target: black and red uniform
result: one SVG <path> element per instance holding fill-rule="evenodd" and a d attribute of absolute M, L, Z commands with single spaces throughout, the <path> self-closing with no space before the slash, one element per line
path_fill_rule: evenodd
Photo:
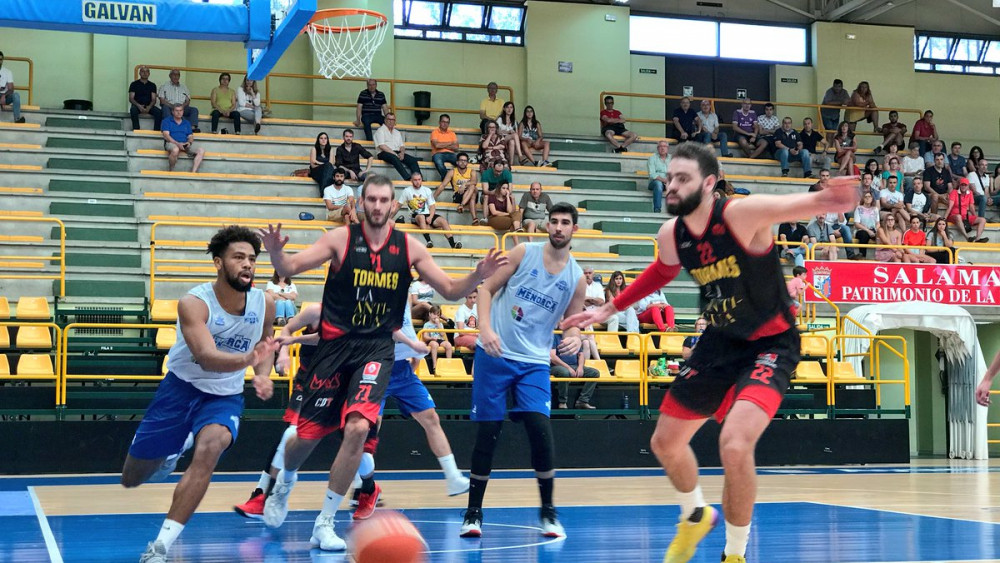
<path fill-rule="evenodd" d="M 299 411 L 304 398 L 304 389 L 308 384 L 310 377 L 309 369 L 317 346 L 314 342 L 313 344 L 301 344 L 299 348 L 299 362 L 298 369 L 293 379 L 292 387 L 292 395 L 282 420 L 293 425 L 297 420 Z M 318 332 L 318 328 L 310 326 L 304 329 L 303 335 L 313 334 Z"/>
<path fill-rule="evenodd" d="M 737 399 L 751 401 L 773 417 L 779 406 L 800 358 L 800 338 L 791 310 L 793 303 L 787 291 L 777 252 L 773 244 L 764 253 L 756 254 L 744 248 L 732 233 L 723 215 L 728 200 L 720 200 L 715 203 L 705 231 L 699 236 L 691 232 L 683 220 L 676 220 L 674 234 L 680 262 L 701 288 L 702 308 L 709 325 L 660 406 L 661 413 L 691 419 L 714 415 L 721 421 Z"/>
<path fill-rule="evenodd" d="M 391 227 L 385 242 L 377 249 L 370 243 L 361 224 L 349 225 L 347 242 L 339 268 L 328 273 L 323 294 L 320 327 L 320 340 L 309 366 L 308 377 L 303 383 L 302 398 L 297 419 L 298 435 L 304 439 L 318 439 L 343 427 L 348 412 L 358 412 L 372 424 L 376 423 L 381 403 L 390 378 L 395 355 L 392 333 L 402 325 L 403 309 L 407 304 L 409 286 L 412 280 L 406 235 Z"/>

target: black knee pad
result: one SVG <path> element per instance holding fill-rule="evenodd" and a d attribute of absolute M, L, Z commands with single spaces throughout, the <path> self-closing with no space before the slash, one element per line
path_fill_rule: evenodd
<path fill-rule="evenodd" d="M 502 421 L 485 421 L 481 422 L 477 422 L 477 435 L 470 465 L 470 472 L 475 475 L 488 476 L 491 470 L 493 457 L 498 441 L 502 431 Z"/>
<path fill-rule="evenodd" d="M 512 418 L 524 423 L 526 433 L 531 447 L 531 461 L 533 469 L 537 472 L 542 473 L 554 470 L 554 443 L 550 419 L 541 413 L 531 412 L 516 413 L 516 419 L 512 414 Z"/>

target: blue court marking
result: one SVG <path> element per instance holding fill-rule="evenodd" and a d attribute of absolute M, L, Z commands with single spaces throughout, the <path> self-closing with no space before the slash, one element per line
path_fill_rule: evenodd
<path fill-rule="evenodd" d="M 980 466 L 958 467 L 936 466 L 871 466 L 843 467 L 800 467 L 758 468 L 758 475 L 828 475 L 851 474 L 961 474 L 1000 473 L 1000 466 Z M 31 486 L 87 485 L 119 484 L 120 475 L 81 475 L 53 477 L 40 476 L 26 477 L 0 477 L 0 491 L 19 491 Z M 664 476 L 662 469 L 654 468 L 634 469 L 557 469 L 557 478 L 634 477 Z M 377 478 L 384 481 L 407 480 L 439 480 L 441 476 L 440 470 L 422 471 L 377 471 Z M 211 478 L 215 482 L 256 482 L 260 473 L 217 473 Z M 534 478 L 534 472 L 529 470 L 494 470 L 491 474 L 491 479 L 517 479 Z M 299 481 L 324 481 L 328 479 L 328 472 L 299 472 Z M 707 476 L 722 476 L 724 471 L 720 468 L 700 468 L 700 474 Z M 177 483 L 183 474 L 175 472 L 163 482 Z"/>
<path fill-rule="evenodd" d="M 26 490 L 21 491 L 0 491 L 0 516 L 35 516 L 35 510 L 31 495 Z"/>
<path fill-rule="evenodd" d="M 750 563 L 900 563 L 997 560 L 1000 556 L 1000 525 L 996 524 L 822 504 L 798 503 L 761 503 L 756 509 L 747 558 Z M 659 563 L 673 534 L 678 511 L 675 506 L 582 506 L 560 508 L 560 517 L 568 533 L 567 540 L 551 542 L 537 533 L 538 508 L 485 508 L 484 537 L 476 541 L 457 537 L 463 512 L 458 509 L 416 509 L 403 511 L 418 527 L 430 546 L 429 560 L 434 563 L 608 563 L 612 562 Z M 171 551 L 171 560 L 209 562 L 233 561 L 278 563 L 307 561 L 344 562 L 344 554 L 330 554 L 308 547 L 315 511 L 294 511 L 280 530 L 270 530 L 258 521 L 245 520 L 232 513 L 196 513 Z M 134 562 L 159 529 L 164 514 L 49 516 L 52 529 L 65 561 Z M 1 517 L 4 533 L 0 535 L 0 561 L 7 554 L 15 554 L 14 561 L 47 560 L 36 523 L 27 517 Z M 726 540 L 722 524 L 707 536 L 691 563 L 717 563 Z M 338 533 L 349 533 L 350 523 L 338 520 Z"/>

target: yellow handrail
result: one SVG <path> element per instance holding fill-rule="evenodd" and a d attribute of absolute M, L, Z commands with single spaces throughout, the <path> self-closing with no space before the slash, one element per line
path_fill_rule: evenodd
<path fill-rule="evenodd" d="M 3 214 L 3 222 L 46 223 L 55 223 L 59 229 L 59 254 L 54 256 L 0 255 L 0 260 L 35 260 L 43 262 L 59 262 L 59 274 L 10 274 L 0 270 L 0 279 L 46 279 L 59 280 L 59 289 L 58 296 L 65 296 L 66 270 L 66 229 L 64 224 L 60 219 L 52 217 L 38 217 L 22 216 Z M 23 264 L 22 267 L 34 267 L 30 264 Z"/>
<path fill-rule="evenodd" d="M 15 78 L 14 82 L 16 91 L 27 91 L 27 105 L 33 105 L 33 95 L 34 91 L 33 86 L 33 59 L 25 57 L 7 56 L 4 58 L 5 63 L 16 62 L 20 62 L 27 63 L 28 71 L 27 85 L 25 86 L 18 80 Z"/>
<path fill-rule="evenodd" d="M 16 381 L 20 380 L 31 381 L 53 381 L 55 386 L 55 406 L 58 407 L 61 403 L 61 387 L 63 371 L 61 361 L 63 348 L 63 329 L 54 323 L 48 322 L 0 322 L 1 327 L 44 327 L 50 330 L 54 349 L 50 349 L 46 354 L 54 354 L 53 361 L 53 374 L 45 375 L 25 375 L 13 374 L 0 376 L 0 381 Z"/>
<path fill-rule="evenodd" d="M 952 248 L 941 246 L 890 245 L 882 244 L 839 243 L 817 242 L 812 245 L 807 252 L 807 260 L 819 260 L 815 257 L 817 247 L 822 248 L 827 247 L 865 249 L 897 249 L 907 251 L 915 249 L 929 251 L 944 251 L 948 252 L 949 258 L 949 264 L 955 264 L 955 257 Z"/>
<path fill-rule="evenodd" d="M 840 333 L 842 330 L 842 320 L 839 306 L 825 296 L 816 288 L 808 282 L 805 282 L 806 284 L 807 291 L 811 291 L 834 309 L 835 315 L 835 326 L 834 328 L 836 333 Z M 816 317 L 815 308 L 815 304 L 813 304 L 812 318 L 814 321 Z"/>
<path fill-rule="evenodd" d="M 654 236 L 642 235 L 613 235 L 601 233 L 592 234 L 588 233 L 575 233 L 572 238 L 579 239 L 596 239 L 607 240 L 630 241 L 653 242 L 653 252 L 651 257 L 658 257 L 658 242 Z M 507 242 L 510 238 L 517 237 L 547 237 L 548 235 L 545 231 L 535 232 L 536 233 L 518 232 L 507 232 L 503 234 L 500 243 L 500 248 L 505 251 L 507 250 Z"/>
<path fill-rule="evenodd" d="M 830 381 L 831 389 L 838 384 L 846 385 L 873 384 L 876 392 L 876 407 L 881 408 L 881 386 L 889 384 L 894 385 L 902 385 L 904 389 L 904 405 L 907 409 L 910 405 L 910 369 L 908 357 L 906 340 L 901 336 L 875 335 L 856 335 L 836 334 L 833 339 L 840 343 L 839 347 L 842 351 L 847 340 L 869 340 L 868 351 L 852 354 L 841 353 L 841 361 L 846 361 L 850 358 L 859 357 L 868 360 L 869 378 L 863 372 L 855 378 L 838 377 L 836 370 L 831 368 L 830 375 Z M 903 366 L 903 377 L 899 380 L 883 379 L 880 353 L 883 349 L 902 360 Z M 901 342 L 901 351 L 893 347 L 889 342 Z M 835 407 L 836 403 L 835 393 L 831 392 L 831 406 Z"/>

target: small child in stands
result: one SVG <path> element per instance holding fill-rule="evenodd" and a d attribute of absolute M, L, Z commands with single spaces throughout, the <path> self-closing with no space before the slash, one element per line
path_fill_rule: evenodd
<path fill-rule="evenodd" d="M 446 358 L 451 358 L 453 353 L 453 344 L 447 340 L 444 333 L 430 330 L 431 329 L 444 329 L 441 314 L 443 313 L 439 305 L 433 305 L 428 312 L 428 321 L 423 324 L 423 341 L 429 345 L 431 357 L 431 364 L 429 367 L 431 373 L 436 373 L 436 363 L 439 351 L 442 347 Z"/>

